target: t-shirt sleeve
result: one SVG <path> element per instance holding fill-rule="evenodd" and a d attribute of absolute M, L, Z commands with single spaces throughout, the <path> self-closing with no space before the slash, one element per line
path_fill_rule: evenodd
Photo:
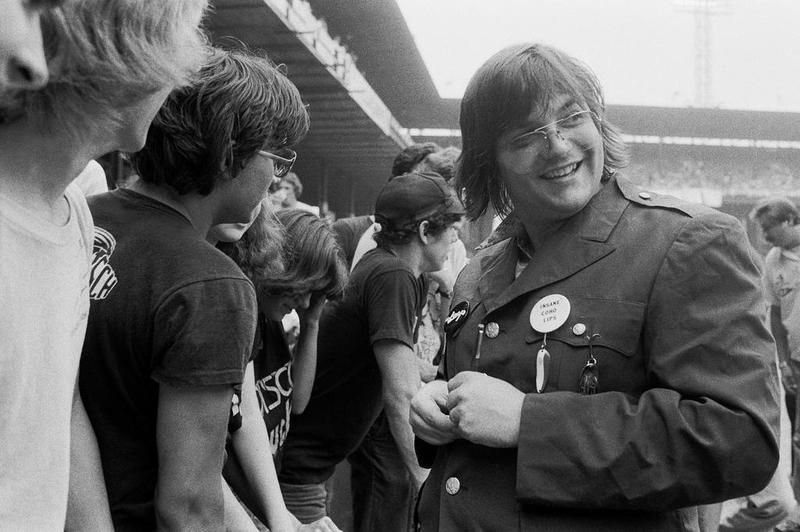
<path fill-rule="evenodd" d="M 255 333 L 257 307 L 254 290 L 251 284 L 243 279 L 226 278 L 192 283 L 177 290 L 164 299 L 157 309 L 153 323 L 154 353 L 151 376 L 157 382 L 177 386 L 198 386 L 241 383 L 245 367 L 250 357 Z"/>
<path fill-rule="evenodd" d="M 365 291 L 367 315 L 369 324 L 369 340 L 371 345 L 380 340 L 396 340 L 412 348 L 414 347 L 414 334 L 417 318 L 417 302 L 419 298 L 419 284 L 411 273 L 403 270 L 392 270 L 374 276 Z"/>

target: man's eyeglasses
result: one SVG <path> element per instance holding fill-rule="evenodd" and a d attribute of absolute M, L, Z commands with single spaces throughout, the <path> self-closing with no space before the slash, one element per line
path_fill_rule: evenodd
<path fill-rule="evenodd" d="M 274 175 L 279 178 L 284 177 L 291 169 L 296 160 L 297 156 L 296 152 L 287 148 L 283 148 L 280 155 L 263 150 L 258 151 L 258 154 L 272 160 L 274 165 Z"/>
<path fill-rule="evenodd" d="M 537 154 L 543 153 L 551 147 L 551 139 L 550 135 L 553 134 L 561 140 L 565 140 L 565 135 L 569 136 L 574 131 L 586 125 L 591 122 L 593 118 L 599 121 L 599 117 L 590 110 L 581 110 L 516 137 L 511 142 L 512 147 L 518 149 L 530 149 Z"/>

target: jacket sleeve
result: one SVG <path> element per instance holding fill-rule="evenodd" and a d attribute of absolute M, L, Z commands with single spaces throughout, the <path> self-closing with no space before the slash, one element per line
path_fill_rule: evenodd
<path fill-rule="evenodd" d="M 568 392 L 526 395 L 522 412 L 517 463 L 517 497 L 522 502 L 587 508 L 664 510 L 725 500 L 756 492 L 768 482 L 777 464 L 778 391 L 774 344 L 765 322 L 764 303 L 759 273 L 743 229 L 735 219 L 715 213 L 688 220 L 666 253 L 651 290 L 642 332 L 641 356 L 647 372 L 648 387 L 639 397 L 612 391 L 591 396 Z"/>

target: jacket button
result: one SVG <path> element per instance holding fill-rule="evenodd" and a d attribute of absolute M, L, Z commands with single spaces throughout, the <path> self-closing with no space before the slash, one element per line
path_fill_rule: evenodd
<path fill-rule="evenodd" d="M 585 324 L 581 323 L 577 323 L 572 327 L 572 331 L 574 335 L 579 336 L 583 335 L 586 331 L 586 327 Z"/>
<path fill-rule="evenodd" d="M 446 492 L 450 495 L 456 495 L 460 490 L 460 482 L 458 478 L 454 477 L 449 477 L 446 481 L 445 486 Z"/>
<path fill-rule="evenodd" d="M 496 338 L 499 334 L 500 328 L 497 322 L 489 322 L 486 326 L 485 334 L 488 338 L 492 339 Z"/>
<path fill-rule="evenodd" d="M 650 193 L 646 192 L 639 192 L 639 194 L 638 194 L 640 198 L 645 200 L 649 200 L 653 197 L 652 196 Z"/>

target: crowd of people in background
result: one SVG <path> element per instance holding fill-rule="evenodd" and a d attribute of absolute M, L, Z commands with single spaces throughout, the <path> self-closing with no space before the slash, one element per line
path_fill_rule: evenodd
<path fill-rule="evenodd" d="M 796 197 L 800 188 L 800 168 L 790 160 L 782 161 L 778 160 L 762 161 L 755 159 L 744 160 L 726 159 L 704 156 L 697 159 L 685 159 L 677 160 L 670 158 L 640 159 L 630 165 L 629 170 L 641 186 L 667 191 L 673 191 L 689 188 L 701 188 L 715 191 L 720 195 L 760 197 L 768 190 L 773 194 L 785 194 Z"/>
<path fill-rule="evenodd" d="M 750 213 L 772 247 L 764 262 L 754 251 L 739 221 L 718 211 L 641 188 L 643 176 L 626 177 L 629 154 L 619 131 L 605 118 L 602 88 L 588 67 L 560 50 L 540 44 L 512 45 L 488 59 L 471 80 L 461 104 L 463 150 L 424 142 L 400 149 L 369 214 L 330 222 L 318 207 L 302 202 L 303 185 L 292 169 L 313 119 L 286 72 L 261 53 L 212 45 L 202 28 L 209 0 L 71 0 L 40 2 L 0 0 L 0 406 L 0 530 L 199 530 L 342 531 L 330 514 L 333 472 L 349 463 L 354 532 L 559 530 L 688 531 L 800 530 L 796 495 L 800 477 L 800 339 L 800 212 L 786 199 L 765 201 Z M 96 159 L 113 151 L 126 152 L 126 179 L 108 188 Z M 476 248 L 472 245 L 486 216 L 494 230 Z"/>

